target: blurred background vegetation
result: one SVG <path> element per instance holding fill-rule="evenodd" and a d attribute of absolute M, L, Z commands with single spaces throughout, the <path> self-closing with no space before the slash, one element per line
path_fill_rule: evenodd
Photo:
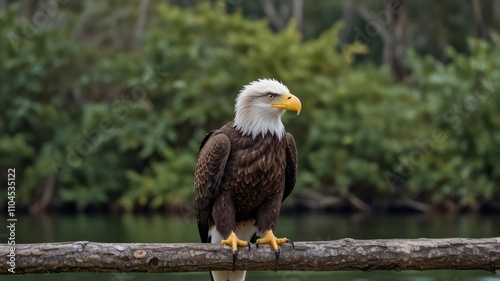
<path fill-rule="evenodd" d="M 0 165 L 4 184 L 8 168 L 16 168 L 16 206 L 29 212 L 62 211 L 189 211 L 192 200 L 193 173 L 200 141 L 208 131 L 219 127 L 232 119 L 234 98 L 243 85 L 258 78 L 272 77 L 282 81 L 304 102 L 301 116 L 286 115 L 284 121 L 288 131 L 294 133 L 299 151 L 299 174 L 296 188 L 285 207 L 298 209 L 418 211 L 429 212 L 500 211 L 500 36 L 500 1 L 418 1 L 396 0 L 378 1 L 356 0 L 334 1 L 272 0 L 250 1 L 68 1 L 3 1 L 0 6 Z M 8 194 L 2 191 L 0 199 L 5 208 Z"/>

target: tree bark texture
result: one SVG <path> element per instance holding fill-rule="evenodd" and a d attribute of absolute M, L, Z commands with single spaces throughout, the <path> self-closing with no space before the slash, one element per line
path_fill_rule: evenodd
<path fill-rule="evenodd" d="M 403 63 L 404 57 L 404 50 L 403 46 L 406 23 L 407 16 L 407 12 L 409 4 L 407 0 L 386 0 L 386 11 L 391 15 L 387 21 L 387 29 L 391 36 L 391 40 L 384 40 L 384 45 L 382 59 L 384 63 L 390 66 L 394 75 L 398 81 L 402 81 L 408 74 L 408 70 Z"/>
<path fill-rule="evenodd" d="M 349 270 L 434 270 L 441 269 L 464 270 L 486 270 L 491 272 L 500 269 L 500 237 L 496 238 L 470 239 L 461 238 L 441 239 L 412 239 L 366 240 L 343 239 L 334 241 L 296 242 L 294 250 L 290 244 L 281 245 L 281 256 L 279 261 L 278 270 L 297 270 L 320 271 Z M 15 245 L 15 273 L 102 272 L 196 272 L 214 270 L 232 270 L 232 256 L 229 247 L 216 244 L 186 243 L 172 244 L 120 243 L 98 243 L 82 241 L 78 242 L 27 244 Z M 251 250 L 240 248 L 237 260 L 237 270 L 274 270 L 275 255 L 267 245 L 256 248 L 253 243 Z M 0 244 L 0 255 L 9 261 L 8 254 L 12 256 L 11 245 Z M 8 270 L 13 264 L 2 262 L 0 266 L 0 274 L 11 274 Z"/>

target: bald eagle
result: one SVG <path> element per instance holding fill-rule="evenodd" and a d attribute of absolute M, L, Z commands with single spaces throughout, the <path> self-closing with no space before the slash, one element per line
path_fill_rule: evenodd
<path fill-rule="evenodd" d="M 279 250 L 278 246 L 291 241 L 285 238 L 276 238 L 274 233 L 282 202 L 291 192 L 295 184 L 297 168 L 297 155 L 296 146 L 293 136 L 285 131 L 281 118 L 285 110 L 293 110 L 300 114 L 301 102 L 296 96 L 292 95 L 285 85 L 273 79 L 260 79 L 243 87 L 236 99 L 234 120 L 217 130 L 209 132 L 201 142 L 197 164 L 195 170 L 195 206 L 199 233 L 203 243 L 221 243 L 230 247 L 233 255 L 233 271 L 211 271 L 212 280 L 244 280 L 246 271 L 235 271 L 238 247 L 250 247 L 250 242 L 261 244 L 269 244 L 276 254 L 276 268 L 279 257 Z"/>

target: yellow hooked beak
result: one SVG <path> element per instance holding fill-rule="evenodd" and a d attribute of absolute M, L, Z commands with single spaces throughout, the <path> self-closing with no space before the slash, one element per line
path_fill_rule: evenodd
<path fill-rule="evenodd" d="M 297 115 L 300 113 L 301 109 L 301 103 L 299 99 L 295 96 L 290 93 L 286 93 L 288 94 L 282 95 L 282 97 L 271 104 L 274 107 L 287 110 L 292 110 L 297 111 Z"/>

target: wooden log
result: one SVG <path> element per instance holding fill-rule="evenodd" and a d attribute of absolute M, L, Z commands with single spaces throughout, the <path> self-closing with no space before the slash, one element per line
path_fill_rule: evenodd
<path fill-rule="evenodd" d="M 440 269 L 463 270 L 486 270 L 491 272 L 500 269 L 500 237 L 498 238 L 468 239 L 462 238 L 440 239 L 411 239 L 365 240 L 344 239 L 332 241 L 296 242 L 294 250 L 290 244 L 282 245 L 278 270 L 332 271 L 337 270 L 435 270 Z M 9 270 L 13 265 L 15 273 L 102 272 L 196 272 L 214 270 L 232 270 L 232 256 L 228 247 L 216 244 L 189 243 L 167 244 L 125 243 L 98 243 L 82 241 L 76 242 L 29 244 L 15 245 L 14 263 L 9 263 L 12 259 L 11 245 L 0 244 L 0 255 L 7 258 L 7 262 L 0 263 L 0 274 L 10 274 Z M 266 245 L 257 248 L 253 244 L 251 250 L 240 248 L 237 260 L 237 270 L 274 270 L 275 253 Z"/>

